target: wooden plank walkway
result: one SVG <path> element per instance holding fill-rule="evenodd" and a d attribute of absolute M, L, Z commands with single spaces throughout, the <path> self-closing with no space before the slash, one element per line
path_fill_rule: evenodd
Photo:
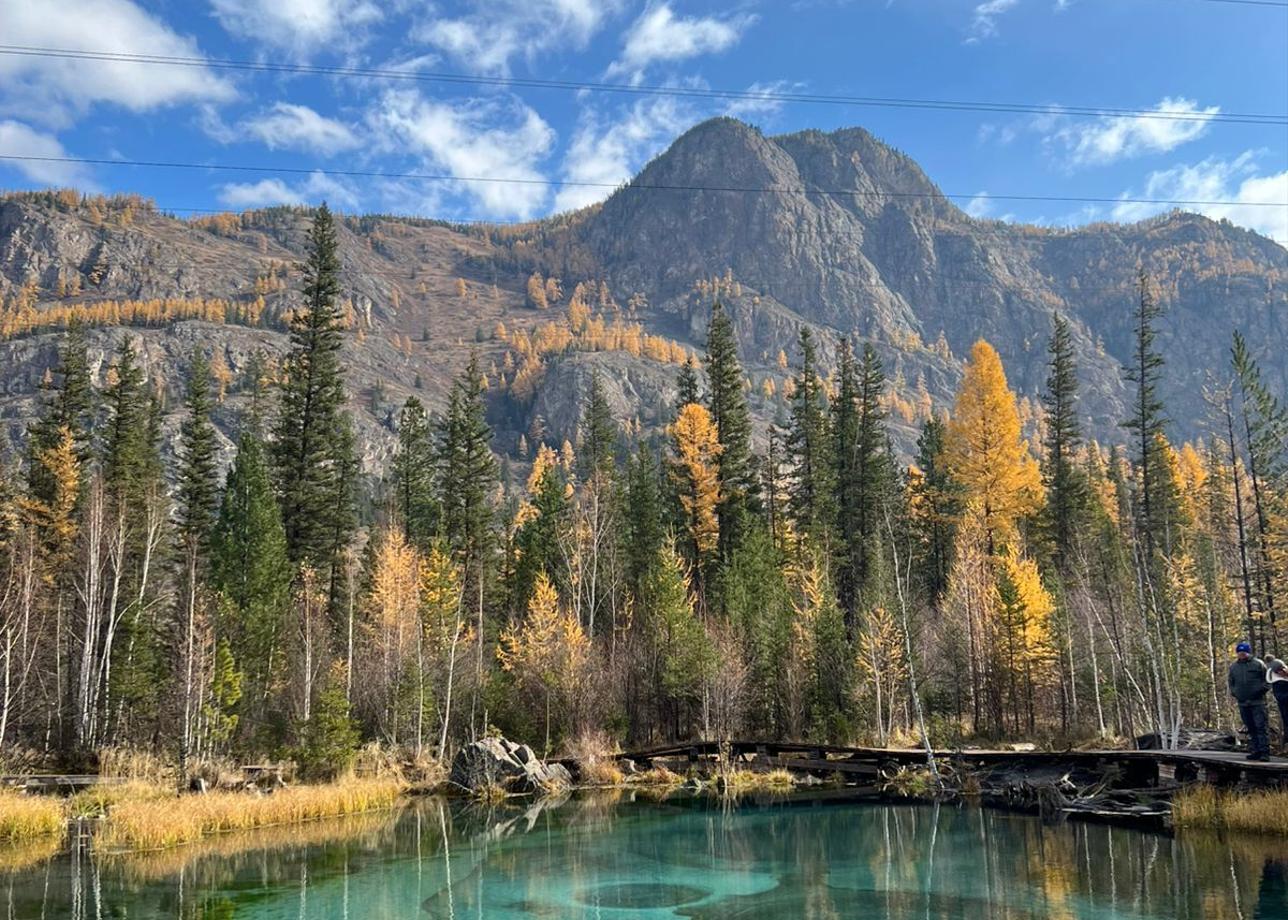
<path fill-rule="evenodd" d="M 1274 757 L 1270 762 L 1252 762 L 1241 752 L 1190 750 L 1000 750 L 964 749 L 934 751 L 935 758 L 981 767 L 1066 765 L 1094 769 L 1116 766 L 1151 783 L 1158 783 L 1160 776 L 1182 781 L 1199 780 L 1225 785 L 1242 779 L 1262 783 L 1288 783 L 1288 758 Z M 814 772 L 873 773 L 899 766 L 912 766 L 926 762 L 924 749 L 865 748 L 818 744 L 739 739 L 722 746 L 733 761 Z M 715 758 L 723 750 L 720 742 L 694 740 L 618 754 L 620 760 L 628 759 L 644 769 L 654 761 L 697 763 Z"/>

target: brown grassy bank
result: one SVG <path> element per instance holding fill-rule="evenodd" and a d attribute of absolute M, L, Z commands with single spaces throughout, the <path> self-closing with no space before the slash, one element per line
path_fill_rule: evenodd
<path fill-rule="evenodd" d="M 1281 819 L 1288 811 L 1288 789 L 1279 789 L 1233 792 L 1216 789 L 1207 785 L 1196 785 L 1183 790 L 1174 797 L 1172 808 L 1173 824 L 1178 827 L 1241 831 L 1288 836 L 1288 824 Z"/>

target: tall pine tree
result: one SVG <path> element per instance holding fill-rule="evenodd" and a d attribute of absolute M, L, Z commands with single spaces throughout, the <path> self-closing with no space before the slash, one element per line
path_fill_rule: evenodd
<path fill-rule="evenodd" d="M 751 421 L 744 388 L 744 375 L 738 358 L 736 338 L 730 317 L 720 302 L 715 301 L 707 335 L 706 371 L 710 389 L 708 404 L 721 448 L 719 459 L 719 476 L 721 500 L 717 508 L 719 557 L 727 561 L 740 541 L 749 523 L 748 516 L 759 512 L 759 490 L 758 471 L 751 449 Z"/>
<path fill-rule="evenodd" d="M 1077 415 L 1077 373 L 1069 324 L 1061 315 L 1055 314 L 1053 334 L 1048 346 L 1050 371 L 1043 396 L 1047 417 L 1043 474 L 1048 496 L 1044 518 L 1055 564 L 1062 568 L 1068 561 L 1086 504 L 1088 492 L 1084 473 L 1076 459 L 1083 437 Z"/>
<path fill-rule="evenodd" d="M 795 379 L 795 388 L 791 398 L 790 422 L 785 439 L 785 450 L 789 467 L 788 502 L 792 518 L 799 534 L 823 540 L 833 517 L 831 470 L 832 464 L 828 432 L 827 402 L 817 364 L 817 355 L 809 327 L 802 326 L 799 336 L 801 364 Z"/>
<path fill-rule="evenodd" d="M 343 316 L 338 300 L 340 264 L 334 219 L 324 203 L 317 211 L 309 234 L 308 257 L 304 265 L 303 304 L 291 317 L 291 349 L 285 363 L 280 405 L 273 448 L 282 515 L 291 561 L 333 573 L 338 569 L 339 555 L 356 525 L 353 474 L 356 468 L 351 423 L 344 409 L 346 399 L 341 360 Z"/>

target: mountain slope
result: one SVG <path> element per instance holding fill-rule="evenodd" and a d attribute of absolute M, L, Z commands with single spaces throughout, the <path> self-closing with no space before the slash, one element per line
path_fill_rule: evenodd
<path fill-rule="evenodd" d="M 964 354 L 980 335 L 998 347 L 1014 387 L 1035 398 L 1045 377 L 1045 344 L 1056 311 L 1072 322 L 1084 386 L 1083 412 L 1094 435 L 1117 440 L 1128 397 L 1120 362 L 1129 360 L 1138 271 L 1151 275 L 1167 308 L 1159 341 L 1169 360 L 1164 391 L 1178 437 L 1200 433 L 1206 377 L 1224 371 L 1231 330 L 1238 327 L 1261 348 L 1267 376 L 1280 391 L 1288 390 L 1288 251 L 1252 232 L 1180 212 L 1135 225 L 1055 230 L 971 219 L 946 199 L 913 161 L 859 129 L 769 137 L 733 119 L 716 119 L 691 129 L 603 205 L 520 227 L 467 227 L 391 217 L 348 218 L 340 230 L 345 290 L 353 311 L 346 360 L 369 468 L 376 469 L 389 449 L 396 407 L 412 393 L 436 407 L 472 348 L 479 351 L 489 372 L 498 450 L 521 461 L 523 441 L 575 438 L 579 394 L 595 369 L 607 380 L 618 418 L 647 427 L 664 423 L 680 349 L 645 332 L 700 351 L 711 300 L 717 295 L 730 306 L 751 380 L 753 409 L 762 427 L 783 410 L 779 351 L 789 354 L 800 324 L 814 326 L 828 356 L 843 335 L 874 342 L 899 388 L 895 434 L 908 447 L 921 414 L 949 406 Z M 137 198 L 85 199 L 66 193 L 27 193 L 0 198 L 0 294 L 4 299 L 0 408 L 12 441 L 32 416 L 41 379 L 53 362 L 61 325 L 72 312 L 98 323 L 89 333 L 99 376 L 121 335 L 137 337 L 150 373 L 176 406 L 191 348 L 213 349 L 228 378 L 219 421 L 228 434 L 247 398 L 255 354 L 280 355 L 285 348 L 284 315 L 295 301 L 308 212 L 284 208 L 187 222 L 156 212 Z M 550 309 L 533 309 L 529 286 L 533 273 L 562 280 Z M 590 319 L 567 319 L 566 308 L 580 282 Z"/>

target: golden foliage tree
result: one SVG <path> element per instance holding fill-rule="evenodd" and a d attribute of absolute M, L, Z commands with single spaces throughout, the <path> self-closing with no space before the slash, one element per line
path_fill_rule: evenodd
<path fill-rule="evenodd" d="M 1036 512 L 1041 504 L 1043 491 L 1039 466 L 1031 453 L 1028 441 L 1022 436 L 1021 423 L 1014 393 L 1009 388 L 1000 358 L 990 344 L 981 339 L 973 346 L 948 427 L 945 452 L 949 468 L 964 490 L 968 511 L 980 515 L 990 550 L 1014 539 L 1017 521 Z"/>
<path fill-rule="evenodd" d="M 587 672 L 589 641 L 576 617 L 563 612 L 556 588 L 543 571 L 537 578 L 526 617 L 520 626 L 507 628 L 500 636 L 497 655 L 503 669 L 514 675 L 520 683 L 545 696 L 545 752 L 550 751 L 552 711 L 553 704 L 558 703 L 561 712 L 570 713 Z"/>
<path fill-rule="evenodd" d="M 672 475 L 684 513 L 686 528 L 695 560 L 699 563 L 715 550 L 718 536 L 716 508 L 720 501 L 718 461 L 722 448 L 718 440 L 716 427 L 707 409 L 698 403 L 689 403 L 682 407 L 670 429 L 673 445 Z"/>

